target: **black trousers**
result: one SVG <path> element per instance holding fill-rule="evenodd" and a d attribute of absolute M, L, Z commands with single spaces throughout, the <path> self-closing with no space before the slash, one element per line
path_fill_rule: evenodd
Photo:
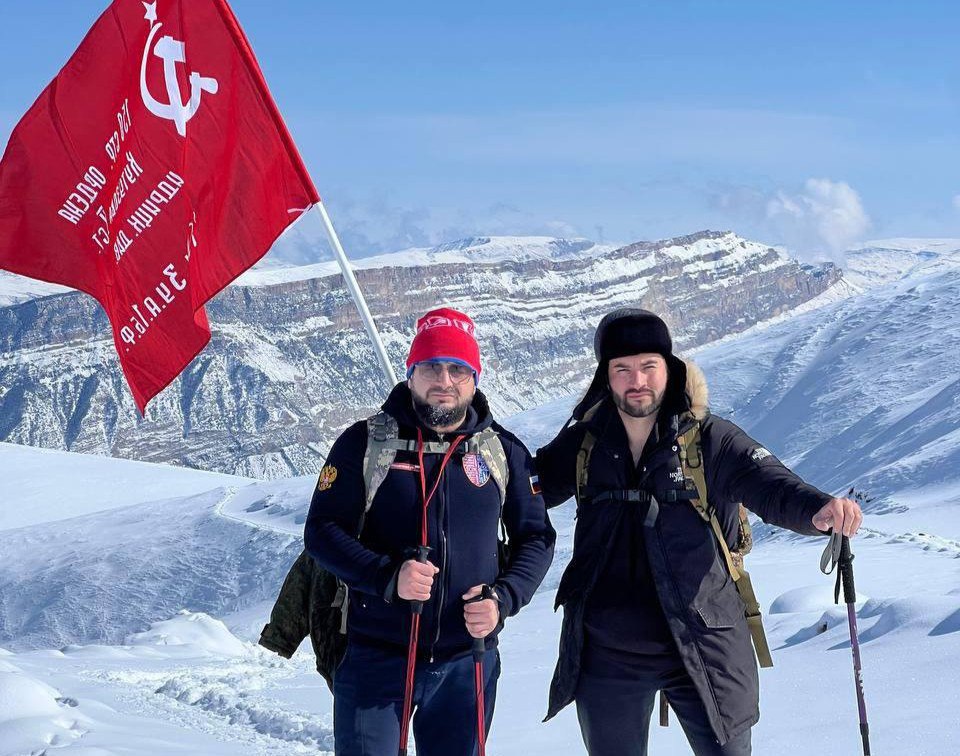
<path fill-rule="evenodd" d="M 663 689 L 671 706 L 696 756 L 751 756 L 751 733 L 749 729 L 721 746 L 714 735 L 701 700 L 685 668 L 674 666 L 667 670 L 631 671 L 629 676 L 598 675 L 587 670 L 582 671 L 576 694 L 577 713 L 585 746 L 590 756 L 647 756 L 649 728 L 657 691 Z"/>

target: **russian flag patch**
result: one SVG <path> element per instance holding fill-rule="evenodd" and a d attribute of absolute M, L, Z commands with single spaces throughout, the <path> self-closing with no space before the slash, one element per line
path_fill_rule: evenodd
<path fill-rule="evenodd" d="M 529 479 L 531 491 L 533 495 L 541 495 L 542 491 L 538 475 L 531 475 Z"/>

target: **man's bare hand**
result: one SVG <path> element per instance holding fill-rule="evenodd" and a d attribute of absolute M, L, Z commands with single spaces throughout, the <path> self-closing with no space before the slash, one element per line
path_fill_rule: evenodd
<path fill-rule="evenodd" d="M 424 563 L 411 559 L 404 562 L 400 569 L 397 584 L 397 594 L 401 599 L 411 601 L 425 601 L 429 600 L 434 579 L 439 569 L 429 561 Z"/>
<path fill-rule="evenodd" d="M 465 604 L 464 611 L 465 622 L 469 633 L 473 638 L 484 638 L 494 631 L 499 621 L 499 603 L 494 599 L 487 599 Z M 466 601 L 482 594 L 483 585 L 473 587 L 461 597 Z"/>
<path fill-rule="evenodd" d="M 812 518 L 813 525 L 821 531 L 827 531 L 831 529 L 848 537 L 852 536 L 858 531 L 863 519 L 863 514 L 858 502 L 848 498 L 833 498 L 824 505 Z"/>

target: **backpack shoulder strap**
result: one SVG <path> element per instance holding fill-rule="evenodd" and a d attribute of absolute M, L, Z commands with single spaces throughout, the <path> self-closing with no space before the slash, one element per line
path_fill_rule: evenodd
<path fill-rule="evenodd" d="M 385 412 L 381 411 L 367 419 L 367 444 L 363 460 L 362 468 L 365 496 L 365 504 L 363 512 L 360 517 L 356 533 L 357 537 L 362 533 L 366 518 L 378 489 L 385 479 L 399 449 L 407 447 L 398 442 L 399 429 L 396 420 Z M 337 577 L 337 591 L 331 607 L 340 609 L 340 634 L 347 635 L 347 622 L 350 599 L 349 587 Z"/>
<path fill-rule="evenodd" d="M 503 510 L 507 494 L 507 488 L 509 481 L 509 466 L 502 440 L 497 432 L 492 427 L 487 427 L 470 439 L 470 446 L 474 445 L 488 467 L 500 494 L 500 514 L 498 520 L 498 539 L 501 544 L 506 544 L 508 539 L 505 525 L 503 521 Z"/>
<path fill-rule="evenodd" d="M 385 412 L 381 411 L 367 419 L 368 440 L 363 462 L 363 476 L 365 492 L 365 506 L 360 528 L 358 532 L 362 531 L 363 520 L 370 509 L 377 491 L 385 479 L 400 447 L 398 440 L 399 429 L 396 420 Z M 405 442 L 403 448 L 407 448 Z"/>
<path fill-rule="evenodd" d="M 678 437 L 677 442 L 682 469 L 686 480 L 693 483 L 696 498 L 689 499 L 702 519 L 708 523 L 715 514 L 708 501 L 706 480 L 703 463 L 700 422 L 696 421 L 693 426 Z"/>
<path fill-rule="evenodd" d="M 685 478 L 693 482 L 697 497 L 691 501 L 701 518 L 710 524 L 730 575 L 745 606 L 745 615 L 760 666 L 773 667 L 772 658 L 762 624 L 760 608 L 749 574 L 743 568 L 743 556 L 752 548 L 752 536 L 746 510 L 740 503 L 738 513 L 740 523 L 740 540 L 736 554 L 731 552 L 715 510 L 709 503 L 703 461 L 700 421 L 696 421 L 691 428 L 678 437 L 679 454 Z"/>
<path fill-rule="evenodd" d="M 505 501 L 509 479 L 509 466 L 502 440 L 497 432 L 489 426 L 481 431 L 472 438 L 470 442 L 475 442 L 475 447 L 489 468 L 500 493 L 501 503 L 501 510 Z"/>
<path fill-rule="evenodd" d="M 576 459 L 576 497 L 578 504 L 581 500 L 581 496 L 588 483 L 589 464 L 596 438 L 592 431 L 586 428 Z M 599 409 L 603 399 L 589 408 L 584 414 L 581 422 L 589 422 L 595 415 Z"/>
<path fill-rule="evenodd" d="M 678 438 L 679 455 L 685 478 L 693 482 L 696 494 L 690 501 L 702 519 L 710 524 L 718 542 L 729 572 L 735 583 L 740 579 L 740 571 L 734 561 L 715 510 L 709 503 L 704 469 L 699 422 L 695 422 L 692 428 L 687 431 Z"/>

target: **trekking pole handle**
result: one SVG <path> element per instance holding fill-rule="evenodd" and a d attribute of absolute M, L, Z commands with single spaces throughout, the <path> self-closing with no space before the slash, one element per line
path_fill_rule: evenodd
<path fill-rule="evenodd" d="M 480 594 L 470 599 L 465 600 L 464 604 L 475 603 L 491 599 L 496 600 L 496 595 L 492 587 L 488 585 L 483 585 Z M 479 660 L 485 652 L 485 638 L 473 638 L 473 644 L 472 648 L 475 660 Z"/>
<path fill-rule="evenodd" d="M 849 604 L 856 603 L 856 594 L 852 564 L 854 557 L 851 549 L 850 540 L 847 536 L 843 536 L 841 543 L 839 562 L 840 573 L 843 589 L 844 601 Z"/>
<path fill-rule="evenodd" d="M 431 550 L 429 546 L 421 545 L 417 547 L 416 554 L 416 561 L 420 563 L 426 563 Z M 423 608 L 423 601 L 416 600 L 411 602 L 411 610 L 414 615 L 421 615 Z"/>

